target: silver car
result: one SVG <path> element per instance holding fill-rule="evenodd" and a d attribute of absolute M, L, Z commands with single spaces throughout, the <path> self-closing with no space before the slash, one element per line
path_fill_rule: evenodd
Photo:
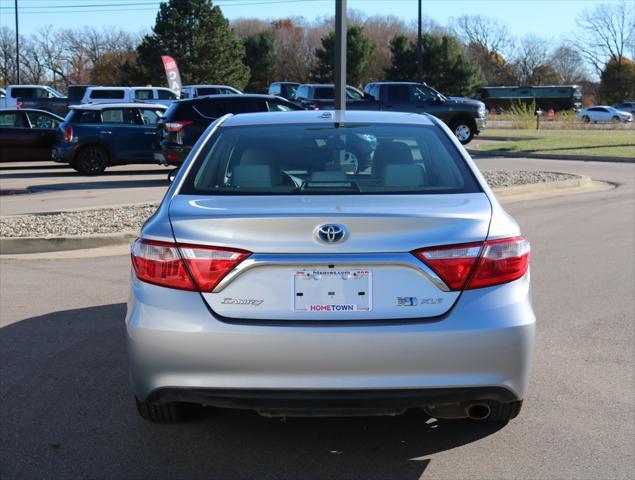
<path fill-rule="evenodd" d="M 518 415 L 526 393 L 536 323 L 530 302 L 529 243 L 521 235 L 518 225 L 500 206 L 470 157 L 445 125 L 430 115 L 380 112 L 295 112 L 226 115 L 209 126 L 179 171 L 157 212 L 148 220 L 132 249 L 132 285 L 126 320 L 133 389 L 141 417 L 156 422 L 177 421 L 190 411 L 188 404 L 256 410 L 265 416 L 395 414 L 419 407 L 435 418 L 466 418 L 506 421 Z"/>

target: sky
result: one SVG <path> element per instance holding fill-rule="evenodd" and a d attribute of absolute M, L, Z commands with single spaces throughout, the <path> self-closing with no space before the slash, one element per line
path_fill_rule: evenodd
<path fill-rule="evenodd" d="M 499 19 L 506 24 L 514 35 L 520 37 L 530 33 L 555 40 L 566 36 L 575 30 L 575 18 L 586 9 L 592 9 L 597 3 L 608 3 L 614 0 L 423 0 L 423 14 L 446 26 L 451 18 L 464 14 L 479 14 Z M 18 0 L 20 33 L 29 36 L 45 25 L 61 27 L 118 27 L 134 32 L 149 31 L 154 23 L 160 0 Z M 311 20 L 317 17 L 333 14 L 335 0 L 214 0 L 214 4 L 220 6 L 225 16 L 231 19 L 245 17 L 267 19 L 301 16 Z M 397 16 L 409 22 L 417 18 L 417 0 L 348 0 L 348 8 L 361 11 L 370 16 L 376 14 Z M 14 0 L 0 0 L 0 26 L 8 26 L 13 30 L 15 25 Z"/>

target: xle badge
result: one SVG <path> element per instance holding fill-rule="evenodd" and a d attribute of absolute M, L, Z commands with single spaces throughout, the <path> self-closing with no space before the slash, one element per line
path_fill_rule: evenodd
<path fill-rule="evenodd" d="M 433 305 L 442 303 L 443 299 L 439 297 L 435 298 L 423 298 L 419 299 L 416 297 L 396 297 L 396 306 L 406 306 L 404 307 L 413 306 L 417 306 L 418 304 L 427 305 Z"/>

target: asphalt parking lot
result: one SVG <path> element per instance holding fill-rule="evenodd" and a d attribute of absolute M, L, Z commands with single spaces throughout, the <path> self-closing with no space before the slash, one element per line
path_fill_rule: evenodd
<path fill-rule="evenodd" d="M 533 249 L 532 274 L 534 305 L 538 320 L 538 334 L 529 395 L 519 417 L 505 426 L 471 422 L 435 422 L 415 413 L 399 417 L 324 419 L 267 419 L 250 412 L 206 410 L 199 418 L 180 425 L 147 424 L 137 416 L 128 386 L 123 322 L 127 294 L 128 256 L 116 250 L 110 255 L 0 260 L 0 347 L 1 357 L 0 460 L 2 478 L 136 478 L 140 479 L 255 478 L 499 479 L 629 479 L 635 477 L 635 299 L 635 257 L 635 164 L 509 159 L 485 159 L 476 161 L 481 169 L 540 169 L 583 174 L 618 185 L 614 190 L 513 203 L 505 207 L 519 222 Z M 81 206 L 126 203 L 130 194 L 143 201 L 160 199 L 168 169 L 153 166 L 153 171 L 135 168 L 129 173 L 107 175 L 94 182 L 117 182 L 117 186 L 57 189 L 35 195 L 4 196 L 0 205 L 3 215 L 18 211 L 22 196 L 34 211 L 83 198 Z M 59 176 L 27 176 L 39 170 L 8 169 L 1 165 L 3 177 L 10 174 L 12 183 L 30 185 L 56 182 Z M 124 182 L 144 182 L 140 191 L 120 185 Z M 74 171 L 62 184 L 75 183 Z"/>

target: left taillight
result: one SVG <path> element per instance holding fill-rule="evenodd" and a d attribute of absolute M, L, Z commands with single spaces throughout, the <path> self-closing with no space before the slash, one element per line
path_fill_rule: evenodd
<path fill-rule="evenodd" d="M 136 277 L 145 282 L 170 288 L 193 291 L 210 292 L 237 265 L 251 254 L 245 251 L 203 246 L 187 245 L 138 239 L 132 246 L 131 254 L 133 267 Z"/>
<path fill-rule="evenodd" d="M 72 142 L 73 136 L 73 130 L 71 126 L 67 125 L 64 129 L 64 141 L 68 143 Z"/>
<path fill-rule="evenodd" d="M 521 236 L 474 243 L 425 248 L 412 252 L 416 256 L 432 269 L 446 284 L 451 290 L 476 289 L 502 284 L 521 278 L 527 271 L 529 265 L 530 245 L 528 241 Z"/>

